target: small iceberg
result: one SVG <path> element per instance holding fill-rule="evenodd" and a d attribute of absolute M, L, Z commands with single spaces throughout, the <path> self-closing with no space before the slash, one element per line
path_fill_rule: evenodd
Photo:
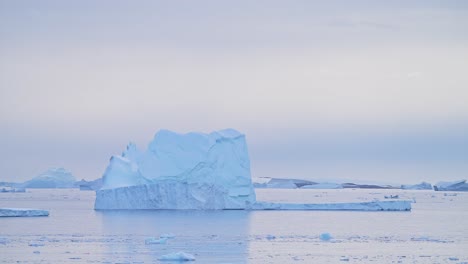
<path fill-rule="evenodd" d="M 330 241 L 332 237 L 329 233 L 322 233 L 319 237 L 320 240 L 323 241 Z"/>
<path fill-rule="evenodd" d="M 45 210 L 36 209 L 20 208 L 0 208 L 0 217 L 29 217 L 44 216 L 48 216 L 49 212 Z"/>
<path fill-rule="evenodd" d="M 163 261 L 195 261 L 195 257 L 193 255 L 183 252 L 178 252 L 176 253 L 172 253 L 161 256 L 158 260 Z"/>
<path fill-rule="evenodd" d="M 168 238 L 148 238 L 145 240 L 145 244 L 147 245 L 158 244 L 166 244 Z"/>

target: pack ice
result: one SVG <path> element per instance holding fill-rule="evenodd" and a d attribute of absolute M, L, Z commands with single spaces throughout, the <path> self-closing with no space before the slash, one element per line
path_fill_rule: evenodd
<path fill-rule="evenodd" d="M 113 156 L 103 176 L 103 187 L 96 192 L 95 209 L 247 209 L 256 201 L 250 174 L 250 165 L 245 136 L 232 128 L 207 134 L 199 133 L 180 134 L 165 130 L 157 132 L 145 151 L 139 151 L 134 143 L 130 143 L 121 156 Z"/>

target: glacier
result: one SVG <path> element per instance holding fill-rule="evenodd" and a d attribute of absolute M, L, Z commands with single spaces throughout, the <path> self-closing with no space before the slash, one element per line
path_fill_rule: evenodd
<path fill-rule="evenodd" d="M 166 130 L 158 131 L 145 151 L 139 151 L 134 143 L 130 143 L 121 156 L 112 156 L 103 176 L 103 187 L 96 191 L 95 209 L 245 209 L 250 207 L 256 200 L 250 174 L 250 163 L 245 136 L 232 128 L 206 134 L 196 133 L 180 134 Z"/>
<path fill-rule="evenodd" d="M 407 201 L 379 201 L 363 203 L 323 204 L 296 204 L 257 202 L 255 193 L 250 173 L 250 163 L 245 136 L 232 128 L 206 134 L 202 133 L 194 133 L 180 134 L 166 130 L 158 131 L 145 151 L 140 151 L 134 143 L 129 143 L 126 149 L 121 155 L 112 156 L 102 178 L 102 188 L 96 191 L 95 210 L 130 209 L 155 209 L 236 210 L 350 210 L 377 211 L 407 211 L 411 209 L 411 203 Z M 292 179 L 273 179 L 268 184 L 277 188 L 288 186 L 300 187 L 317 183 L 309 181 Z"/>
<path fill-rule="evenodd" d="M 72 173 L 67 170 L 63 168 L 51 168 L 46 171 L 28 181 L 24 182 L 21 186 L 23 188 L 73 188 L 76 180 Z"/>
<path fill-rule="evenodd" d="M 36 209 L 24 208 L 0 208 L 0 217 L 27 217 L 44 216 L 48 216 L 49 212 L 45 210 Z"/>

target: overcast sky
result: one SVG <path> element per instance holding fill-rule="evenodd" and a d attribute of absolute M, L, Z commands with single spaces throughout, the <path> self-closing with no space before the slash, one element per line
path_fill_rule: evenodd
<path fill-rule="evenodd" d="M 247 134 L 253 177 L 290 177 L 316 179 L 346 178 L 387 182 L 409 182 L 451 180 L 468 177 L 468 1 L 97 1 L 0 1 L 0 181 L 24 181 L 51 167 L 66 167 L 78 178 L 93 179 L 101 176 L 111 155 L 119 154 L 131 139 L 143 150 L 158 129 L 164 128 L 183 133 L 191 131 L 207 132 L 230 127 Z"/>

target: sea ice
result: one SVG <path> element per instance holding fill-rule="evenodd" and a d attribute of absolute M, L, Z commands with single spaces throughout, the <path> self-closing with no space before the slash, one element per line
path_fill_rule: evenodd
<path fill-rule="evenodd" d="M 51 168 L 45 172 L 22 184 L 21 187 L 26 188 L 73 188 L 76 180 L 74 176 L 70 172 L 63 168 Z"/>
<path fill-rule="evenodd" d="M 312 204 L 304 204 L 282 203 L 278 203 L 258 202 L 252 205 L 251 209 L 256 210 L 312 210 L 331 211 L 335 210 L 354 211 L 411 211 L 411 201 L 374 201 L 372 202 L 343 203 L 334 203 Z"/>
<path fill-rule="evenodd" d="M 48 216 L 49 212 L 45 210 L 34 209 L 24 208 L 0 208 L 0 217 L 27 217 L 44 216 Z"/>
<path fill-rule="evenodd" d="M 179 252 L 175 253 L 172 253 L 161 256 L 158 260 L 165 261 L 194 261 L 195 259 L 196 258 L 192 255 L 184 252 Z"/>
<path fill-rule="evenodd" d="M 147 150 L 143 152 L 138 151 L 135 145 L 130 143 L 122 156 L 113 156 L 103 176 L 103 188 L 96 192 L 95 209 L 245 209 L 255 202 L 255 194 L 250 175 L 250 163 L 247 151 L 247 146 L 244 135 L 232 129 L 228 129 L 208 134 L 197 133 L 179 134 L 165 130 L 159 131 L 149 145 Z"/>

